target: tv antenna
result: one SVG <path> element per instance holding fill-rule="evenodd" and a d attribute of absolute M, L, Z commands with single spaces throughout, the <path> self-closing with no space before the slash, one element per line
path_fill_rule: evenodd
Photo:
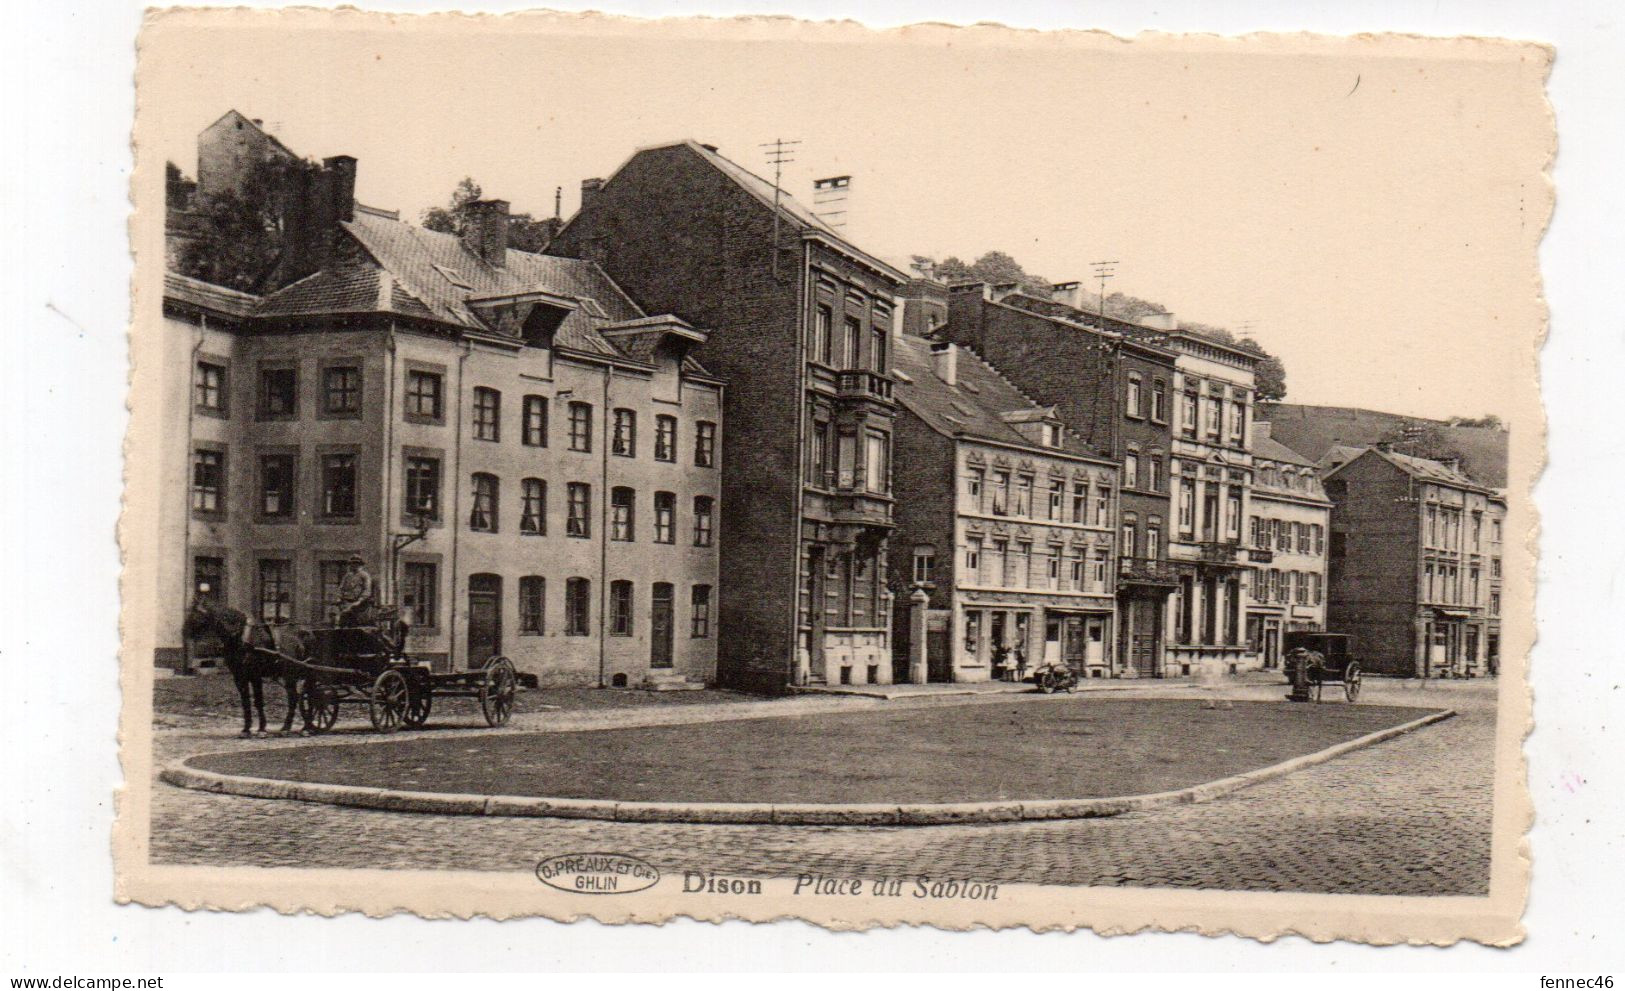
<path fill-rule="evenodd" d="M 1108 356 L 1105 368 L 1106 388 L 1097 389 L 1091 406 L 1092 410 L 1087 441 L 1093 447 L 1096 441 L 1096 429 L 1100 418 L 1099 411 L 1102 398 L 1106 399 L 1109 422 L 1108 427 L 1108 456 L 1115 456 L 1116 436 L 1116 416 L 1115 412 L 1117 371 L 1116 352 L 1117 342 L 1110 337 L 1105 322 L 1106 283 L 1115 276 L 1115 266 L 1120 263 L 1115 260 L 1103 260 L 1090 263 L 1099 287 L 1097 307 L 1097 327 L 1104 340 L 1099 348 Z"/>
<path fill-rule="evenodd" d="M 780 208 L 782 185 L 782 172 L 783 166 L 794 162 L 794 147 L 800 144 L 799 140 L 776 139 L 758 146 L 767 150 L 767 161 L 774 167 L 773 182 L 774 201 L 773 206 L 774 223 L 772 253 L 772 270 L 775 280 L 779 277 L 779 249 L 781 218 Z"/>

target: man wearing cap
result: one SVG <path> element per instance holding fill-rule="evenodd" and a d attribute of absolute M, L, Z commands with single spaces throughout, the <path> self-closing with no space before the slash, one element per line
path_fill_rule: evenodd
<path fill-rule="evenodd" d="M 374 593 L 373 579 L 365 568 L 363 558 L 358 553 L 348 559 L 348 568 L 339 585 L 339 614 L 336 622 L 340 627 L 362 626 L 369 620 Z"/>

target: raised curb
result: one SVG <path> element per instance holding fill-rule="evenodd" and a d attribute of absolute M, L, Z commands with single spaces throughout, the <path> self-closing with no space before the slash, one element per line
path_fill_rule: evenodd
<path fill-rule="evenodd" d="M 410 791 L 230 775 L 191 767 L 185 759 L 166 765 L 158 776 L 167 783 L 190 789 L 249 797 L 314 802 L 391 811 L 440 814 L 568 818 L 631 822 L 806 825 L 885 826 L 943 825 L 1105 817 L 1171 805 L 1204 802 L 1385 741 L 1455 716 L 1455 710 L 1446 709 L 1264 768 L 1173 791 L 1118 797 L 928 804 L 800 804 L 640 802 L 520 796 L 496 796 Z"/>

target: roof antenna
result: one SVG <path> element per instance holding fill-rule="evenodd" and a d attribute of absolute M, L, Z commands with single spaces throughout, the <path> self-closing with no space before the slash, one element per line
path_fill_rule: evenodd
<path fill-rule="evenodd" d="M 759 147 L 771 149 L 767 152 L 768 162 L 774 166 L 774 223 L 772 259 L 772 273 L 776 281 L 779 277 L 779 246 L 781 219 L 780 212 L 782 165 L 794 162 L 793 147 L 800 144 L 800 140 L 790 140 L 776 139 L 772 142 L 759 144 Z"/>
<path fill-rule="evenodd" d="M 1108 342 L 1103 349 L 1107 354 L 1106 376 L 1108 381 L 1107 393 L 1109 445 L 1107 456 L 1116 457 L 1116 416 L 1118 349 L 1121 341 L 1108 338 Z M 1103 337 L 1108 335 L 1104 317 L 1106 282 L 1115 276 L 1116 259 L 1090 263 L 1099 286 L 1097 313 L 1097 326 Z M 1087 441 L 1092 447 L 1095 442 L 1095 431 L 1099 418 L 1099 406 L 1103 393 L 1102 389 L 1097 391 L 1092 404 L 1093 408 Z"/>
<path fill-rule="evenodd" d="M 554 220 L 561 220 L 562 186 L 557 186 L 555 192 L 555 211 Z"/>

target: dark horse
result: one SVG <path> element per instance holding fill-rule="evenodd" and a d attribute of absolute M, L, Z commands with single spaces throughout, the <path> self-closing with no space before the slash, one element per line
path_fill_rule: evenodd
<path fill-rule="evenodd" d="M 287 694 L 288 707 L 281 733 L 290 732 L 296 709 L 300 709 L 303 672 L 283 658 L 285 654 L 301 661 L 305 655 L 304 646 L 297 637 L 289 636 L 282 645 L 268 626 L 250 626 L 244 612 L 218 605 L 202 595 L 193 602 L 185 626 L 185 633 L 194 640 L 209 635 L 217 637 L 222 645 L 223 657 L 240 697 L 243 715 L 242 737 L 252 737 L 252 715 L 257 710 L 259 734 L 267 732 L 262 682 L 269 677 L 281 681 Z M 303 711 L 303 728 L 309 730 L 309 712 Z"/>

